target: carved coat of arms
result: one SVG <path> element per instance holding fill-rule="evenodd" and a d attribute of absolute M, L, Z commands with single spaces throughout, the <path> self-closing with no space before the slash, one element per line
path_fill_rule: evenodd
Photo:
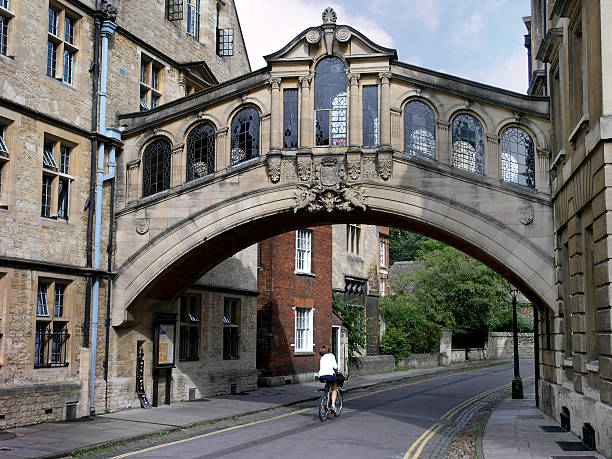
<path fill-rule="evenodd" d="M 518 218 L 519 222 L 525 225 L 529 224 L 533 221 L 534 217 L 534 208 L 530 205 L 527 206 L 518 208 Z"/>

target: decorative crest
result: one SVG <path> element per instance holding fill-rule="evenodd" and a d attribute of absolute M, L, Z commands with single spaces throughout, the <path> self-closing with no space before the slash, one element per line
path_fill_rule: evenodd
<path fill-rule="evenodd" d="M 335 24 L 337 20 L 337 15 L 335 11 L 332 7 L 327 7 L 324 11 L 322 15 L 323 24 Z"/>

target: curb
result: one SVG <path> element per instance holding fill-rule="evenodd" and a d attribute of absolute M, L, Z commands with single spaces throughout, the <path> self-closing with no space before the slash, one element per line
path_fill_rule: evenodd
<path fill-rule="evenodd" d="M 222 422 L 233 418 L 247 416 L 280 408 L 293 406 L 302 403 L 318 400 L 321 396 L 314 396 L 257 410 L 242 413 L 238 415 L 226 416 L 202 421 L 198 421 L 179 426 L 169 426 L 165 429 L 153 433 L 133 435 L 115 439 L 115 440 L 102 442 L 85 446 L 77 449 L 72 449 L 38 457 L 42 459 L 50 459 L 63 458 L 67 456 L 74 456 L 78 454 L 83 454 L 106 447 L 112 447 L 124 442 L 136 441 L 171 433 L 206 424 Z M 424 376 L 433 376 L 440 373 L 449 372 L 449 374 L 455 374 L 479 369 L 504 365 L 508 363 L 508 360 L 497 360 L 495 361 L 476 361 L 472 364 L 464 364 L 463 366 L 455 368 L 449 367 L 437 367 L 435 371 L 427 373 L 413 375 L 391 380 L 368 383 L 347 389 L 343 389 L 344 394 L 353 391 L 383 385 L 396 383 Z"/>

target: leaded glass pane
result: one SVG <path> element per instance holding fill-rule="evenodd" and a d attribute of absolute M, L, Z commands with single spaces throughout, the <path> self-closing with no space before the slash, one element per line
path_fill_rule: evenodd
<path fill-rule="evenodd" d="M 51 191 L 52 179 L 50 176 L 44 175 L 43 178 L 42 188 L 41 211 L 41 217 L 51 217 Z"/>
<path fill-rule="evenodd" d="M 60 148 L 60 172 L 65 174 L 69 174 L 69 168 L 70 150 L 69 148 L 63 145 Z"/>
<path fill-rule="evenodd" d="M 59 11 L 54 9 L 50 7 L 48 11 L 48 32 L 53 35 L 57 36 L 58 32 Z"/>
<path fill-rule="evenodd" d="M 367 147 L 378 146 L 379 138 L 379 127 L 378 104 L 378 85 L 365 85 L 363 89 L 363 145 Z"/>
<path fill-rule="evenodd" d="M 232 131 L 230 164 L 235 165 L 248 160 L 255 158 L 259 156 L 259 147 L 260 117 L 259 113 L 255 108 L 249 107 L 241 110 L 233 119 L 231 127 Z"/>
<path fill-rule="evenodd" d="M 170 142 L 164 139 L 158 139 L 147 146 L 143 155 L 143 197 L 149 196 L 156 193 L 166 190 L 170 187 L 170 167 L 171 147 Z"/>
<path fill-rule="evenodd" d="M 194 36 L 197 40 L 199 39 L 200 19 L 200 0 L 187 0 L 187 6 L 186 4 L 187 14 L 187 34 Z"/>
<path fill-rule="evenodd" d="M 48 289 L 50 284 L 47 282 L 39 282 L 38 286 L 37 297 L 37 316 L 42 316 L 49 317 L 48 300 Z"/>
<path fill-rule="evenodd" d="M 67 220 L 69 213 L 69 199 L 70 183 L 68 179 L 59 179 L 58 188 L 58 206 L 57 217 L 61 219 Z"/>
<path fill-rule="evenodd" d="M 65 49 L 64 52 L 63 75 L 63 82 L 70 84 L 73 84 L 73 78 L 74 56 L 74 52 Z"/>
<path fill-rule="evenodd" d="M 535 188 L 535 164 L 534 143 L 531 137 L 527 132 L 520 128 L 512 127 L 504 131 L 501 138 L 502 148 L 502 181 L 513 183 L 532 188 Z"/>
<path fill-rule="evenodd" d="M 74 44 L 74 28 L 75 20 L 68 17 L 65 17 L 64 38 L 64 40 L 70 44 Z"/>
<path fill-rule="evenodd" d="M 10 9 L 10 0 L 0 0 L 0 7 L 2 7 L 8 10 Z"/>
<path fill-rule="evenodd" d="M 9 155 L 9 151 L 7 146 L 5 137 L 6 133 L 6 126 L 0 126 L 0 156 L 3 156 L 8 157 Z"/>
<path fill-rule="evenodd" d="M 406 105 L 404 113 L 404 151 L 409 154 L 429 159 L 435 159 L 436 153 L 435 131 L 436 127 L 435 120 L 435 115 L 432 109 L 426 103 L 419 101 L 412 101 Z"/>
<path fill-rule="evenodd" d="M 56 72 L 57 56 L 57 44 L 56 44 L 48 40 L 47 59 L 47 75 L 51 77 L 55 77 Z"/>
<path fill-rule="evenodd" d="M 232 56 L 234 52 L 234 28 L 229 28 L 223 29 L 217 28 L 217 54 L 220 56 Z"/>
<path fill-rule="evenodd" d="M 326 146 L 330 145 L 339 146 L 347 146 L 347 80 L 344 62 L 336 57 L 322 59 L 316 66 L 315 83 L 315 138 L 317 146 Z M 331 140 L 329 134 L 331 131 Z"/>
<path fill-rule="evenodd" d="M 200 178 L 213 173 L 214 169 L 215 143 L 215 129 L 209 124 L 201 124 L 192 129 L 187 138 L 187 182 Z"/>
<path fill-rule="evenodd" d="M 54 314 L 54 317 L 63 317 L 64 305 L 65 285 L 63 284 L 56 283 L 55 286 Z"/>
<path fill-rule="evenodd" d="M 484 175 L 484 130 L 482 125 L 474 116 L 466 114 L 460 114 L 453 119 L 453 166 L 460 169 Z"/>
<path fill-rule="evenodd" d="M 288 149 L 298 149 L 298 89 L 286 89 L 283 91 L 284 111 L 284 143 L 283 148 Z"/>
<path fill-rule="evenodd" d="M 0 16 L 0 54 L 7 55 L 8 33 L 8 27 L 9 19 L 4 16 Z"/>
<path fill-rule="evenodd" d="M 183 0 L 166 0 L 166 16 L 169 21 L 183 20 Z"/>

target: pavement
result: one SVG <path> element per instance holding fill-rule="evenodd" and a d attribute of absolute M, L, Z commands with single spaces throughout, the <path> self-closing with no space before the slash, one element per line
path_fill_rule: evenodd
<path fill-rule="evenodd" d="M 0 431 L 0 458 L 17 458 L 32 457 L 57 458 L 111 444 L 139 439 L 152 435 L 174 431 L 200 424 L 223 420 L 316 399 L 320 383 L 311 383 L 288 385 L 277 387 L 262 387 L 248 393 L 215 397 L 195 401 L 174 403 L 147 410 L 133 409 L 67 422 L 46 423 Z M 556 422 L 535 408 L 532 385 L 527 388 L 526 398 L 522 400 L 507 399 L 499 404 L 488 420 L 482 440 L 482 449 L 485 457 L 498 459 L 511 458 L 546 458 L 564 456 L 604 458 L 593 452 L 566 452 L 560 447 L 559 441 L 571 443 L 574 449 L 583 443 L 571 433 L 553 433 L 542 430 L 541 425 L 558 426 Z M 425 369 L 398 371 L 391 373 L 350 378 L 345 385 L 345 392 L 382 383 L 408 379 L 424 375 L 450 371 L 458 371 L 490 365 L 492 361 L 482 361 Z"/>

